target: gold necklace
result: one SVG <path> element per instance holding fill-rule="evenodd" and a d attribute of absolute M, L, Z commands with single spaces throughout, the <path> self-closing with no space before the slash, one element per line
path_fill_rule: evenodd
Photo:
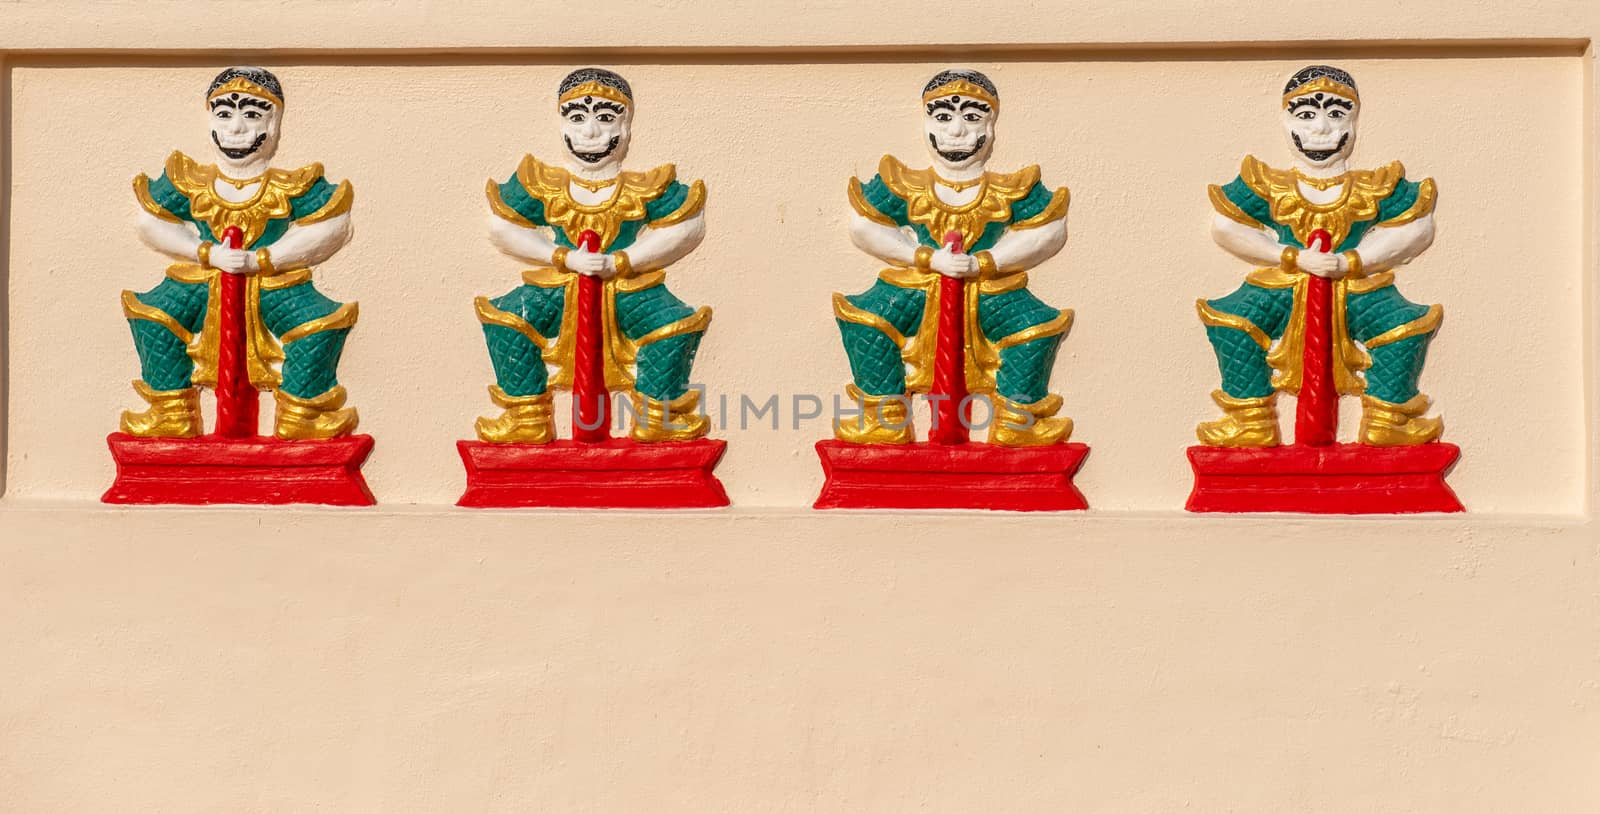
<path fill-rule="evenodd" d="M 946 187 L 956 192 L 960 192 L 978 185 L 985 181 L 985 176 L 981 175 L 976 178 L 969 181 L 953 181 L 934 175 L 935 180 L 941 185 Z"/>
<path fill-rule="evenodd" d="M 224 175 L 219 171 L 216 177 L 228 183 L 237 189 L 242 189 L 247 186 L 261 182 L 265 176 L 265 173 L 248 179 L 234 179 Z"/>
<path fill-rule="evenodd" d="M 570 175 L 570 180 L 574 183 L 582 187 L 591 192 L 596 192 L 616 184 L 618 180 L 616 177 L 595 181 L 591 181 L 580 177 L 576 175 Z"/>
<path fill-rule="evenodd" d="M 1344 182 L 1348 173 L 1330 178 L 1313 178 L 1302 173 L 1299 169 L 1295 169 L 1294 174 L 1297 180 L 1301 181 L 1318 190 L 1325 190 L 1338 185 Z"/>

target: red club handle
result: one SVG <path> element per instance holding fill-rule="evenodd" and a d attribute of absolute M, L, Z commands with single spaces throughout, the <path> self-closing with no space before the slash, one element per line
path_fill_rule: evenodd
<path fill-rule="evenodd" d="M 604 376 L 601 310 L 602 282 L 597 276 L 578 275 L 577 313 L 575 321 L 573 400 L 573 438 L 580 442 L 603 442 L 610 437 L 610 421 L 606 409 L 609 402 Z M 586 252 L 599 252 L 600 235 L 592 230 L 585 230 L 579 234 L 578 245 Z"/>
<path fill-rule="evenodd" d="M 964 346 L 964 319 L 965 281 L 941 275 L 938 322 L 932 393 L 935 399 L 934 423 L 929 433 L 929 441 L 934 444 L 951 445 L 967 442 L 969 435 L 961 404 L 966 397 Z M 949 231 L 943 237 L 943 242 L 953 253 L 963 251 L 963 235 L 957 231 Z"/>
<path fill-rule="evenodd" d="M 1334 383 L 1332 341 L 1332 282 L 1327 278 L 1308 274 L 1303 357 L 1303 376 L 1297 404 L 1295 438 L 1297 444 L 1313 446 L 1328 446 L 1335 443 L 1338 423 L 1338 394 Z M 1326 253 L 1332 249 L 1331 235 L 1327 230 L 1317 229 L 1307 237 L 1307 250 Z"/>
<path fill-rule="evenodd" d="M 217 379 L 215 393 L 217 401 L 216 434 L 224 437 L 239 438 L 256 436 L 258 428 L 258 394 L 249 380 L 246 358 L 246 279 L 243 275 L 218 272 L 218 325 L 219 337 Z M 243 232 L 239 226 L 229 226 L 222 231 L 221 239 L 226 248 L 243 249 Z"/>

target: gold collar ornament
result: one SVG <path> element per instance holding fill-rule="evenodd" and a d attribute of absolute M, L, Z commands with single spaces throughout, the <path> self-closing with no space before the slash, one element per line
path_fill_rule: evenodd
<path fill-rule="evenodd" d="M 575 179 L 565 168 L 545 164 L 528 154 L 518 167 L 517 177 L 532 198 L 543 202 L 545 219 L 549 225 L 560 228 L 572 239 L 587 229 L 600 234 L 602 251 L 607 251 L 619 235 L 624 222 L 646 218 L 647 204 L 661 195 L 675 179 L 675 165 L 667 164 L 645 172 L 623 171 L 616 177 L 613 192 L 607 200 L 594 204 L 584 204 L 572 198 L 568 184 Z"/>
<path fill-rule="evenodd" d="M 1356 222 L 1375 219 L 1378 214 L 1379 204 L 1393 193 L 1397 183 L 1404 177 L 1404 167 L 1398 160 L 1373 171 L 1353 170 L 1335 180 L 1344 185 L 1336 200 L 1320 204 L 1309 201 L 1301 194 L 1298 184 L 1301 177 L 1297 171 L 1275 169 L 1248 155 L 1242 163 L 1240 178 L 1257 195 L 1270 203 L 1271 219 L 1290 228 L 1298 241 L 1305 245 L 1311 233 L 1319 229 L 1328 230 L 1334 247 L 1341 245 Z"/>
<path fill-rule="evenodd" d="M 986 173 L 975 180 L 981 190 L 971 202 L 960 205 L 948 204 L 938 198 L 933 185 L 947 183 L 935 175 L 931 169 L 911 170 L 893 156 L 885 155 L 879 163 L 879 174 L 891 192 L 906 201 L 908 219 L 913 223 L 923 225 L 937 241 L 952 230 L 962 233 L 964 246 L 973 246 L 990 223 L 1009 221 L 1012 204 L 1026 196 L 1040 177 L 1039 166 L 1033 165 L 1012 173 Z"/>
<path fill-rule="evenodd" d="M 319 162 L 297 170 L 269 169 L 260 177 L 243 183 L 221 176 L 217 166 L 202 164 L 176 150 L 166 161 L 165 171 L 171 184 L 190 201 L 190 213 L 195 219 L 208 223 L 214 235 L 220 235 L 229 226 L 239 226 L 244 233 L 243 245 L 249 246 L 262 235 L 269 221 L 292 215 L 292 199 L 304 194 L 325 172 Z M 260 182 L 256 192 L 244 201 L 230 201 L 217 194 L 213 184 L 220 177 L 239 189 L 253 181 Z"/>
<path fill-rule="evenodd" d="M 573 183 L 591 192 L 596 192 L 619 183 L 618 177 L 614 176 L 610 178 L 594 180 L 586 179 L 573 173 L 569 180 Z"/>

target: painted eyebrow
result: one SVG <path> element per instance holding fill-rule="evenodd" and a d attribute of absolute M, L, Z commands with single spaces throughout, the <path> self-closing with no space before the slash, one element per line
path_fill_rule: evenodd
<path fill-rule="evenodd" d="M 953 103 L 946 99 L 936 99 L 928 104 L 927 109 L 929 113 L 937 109 L 943 108 L 955 112 L 956 108 Z"/>
<path fill-rule="evenodd" d="M 1321 105 L 1315 98 L 1309 96 L 1296 99 L 1291 102 L 1289 107 L 1290 113 L 1303 106 L 1308 106 L 1313 108 L 1320 109 Z"/>
<path fill-rule="evenodd" d="M 214 110 L 219 107 L 224 107 L 237 108 L 238 106 L 234 101 L 226 97 L 220 97 L 211 101 L 211 109 Z"/>
<path fill-rule="evenodd" d="M 1343 107 L 1347 110 L 1354 110 L 1354 104 L 1348 100 L 1337 97 L 1330 97 L 1323 104 L 1324 109 L 1333 106 L 1338 106 Z"/>
<path fill-rule="evenodd" d="M 991 111 L 991 107 L 986 103 L 976 100 L 969 100 L 961 103 L 961 109 L 975 108 L 987 112 Z"/>
<path fill-rule="evenodd" d="M 246 106 L 251 106 L 258 107 L 264 110 L 270 111 L 272 107 L 271 103 L 265 101 L 243 96 L 238 102 L 238 106 L 242 108 Z"/>
<path fill-rule="evenodd" d="M 560 113 L 564 116 L 575 110 L 586 112 L 590 111 L 589 106 L 580 101 L 572 101 L 562 107 Z"/>
<path fill-rule="evenodd" d="M 620 115 L 624 114 L 625 108 L 621 105 L 605 101 L 594 103 L 593 110 L 597 111 L 604 109 L 610 110 Z"/>

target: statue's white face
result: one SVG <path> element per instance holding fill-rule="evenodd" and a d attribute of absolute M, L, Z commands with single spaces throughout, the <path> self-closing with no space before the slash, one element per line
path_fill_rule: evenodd
<path fill-rule="evenodd" d="M 569 100 L 561 106 L 562 134 L 570 156 L 584 169 L 598 171 L 620 166 L 627 154 L 631 137 L 631 111 L 629 106 L 610 99 L 594 96 L 586 96 Z"/>
<path fill-rule="evenodd" d="M 1313 168 L 1324 167 L 1349 158 L 1354 147 L 1358 114 L 1358 104 L 1339 95 L 1322 92 L 1315 92 L 1291 99 L 1281 116 L 1291 149 Z"/>
<path fill-rule="evenodd" d="M 220 163 L 225 167 L 249 165 L 272 158 L 278 145 L 281 121 L 281 109 L 274 101 L 245 93 L 230 93 L 210 100 L 211 138 Z"/>
<path fill-rule="evenodd" d="M 937 165 L 948 170 L 960 170 L 985 163 L 992 153 L 997 113 L 988 102 L 969 96 L 954 94 L 929 100 L 925 104 L 925 130 L 930 155 Z"/>

